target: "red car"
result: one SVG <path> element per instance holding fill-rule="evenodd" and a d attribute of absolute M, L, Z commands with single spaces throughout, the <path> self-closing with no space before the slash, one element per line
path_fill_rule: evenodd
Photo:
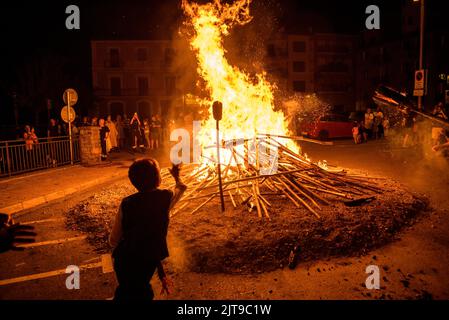
<path fill-rule="evenodd" d="M 317 121 L 308 123 L 303 121 L 298 126 L 298 133 L 302 135 L 323 140 L 335 138 L 348 138 L 352 137 L 352 129 L 354 125 L 352 121 L 348 119 L 348 116 L 337 114 L 331 114 L 322 117 Z"/>

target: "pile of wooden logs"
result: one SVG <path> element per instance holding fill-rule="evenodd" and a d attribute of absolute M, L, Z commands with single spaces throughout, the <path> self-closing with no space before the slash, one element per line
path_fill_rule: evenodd
<path fill-rule="evenodd" d="M 223 191 L 227 203 L 235 208 L 239 206 L 245 206 L 250 212 L 255 211 L 260 218 L 264 217 L 270 220 L 270 210 L 274 197 L 279 197 L 290 200 L 296 207 L 303 207 L 320 219 L 321 206 L 328 205 L 333 201 L 340 201 L 352 203 L 366 199 L 372 199 L 374 193 L 380 193 L 381 189 L 371 182 L 363 177 L 348 174 L 343 170 L 333 170 L 321 164 L 314 164 L 305 156 L 295 152 L 286 146 L 285 139 L 302 140 L 302 137 L 294 137 L 278 136 L 262 134 L 253 139 L 242 140 L 238 142 L 223 142 L 221 154 L 226 154 L 227 158 L 221 161 Z M 217 166 L 217 161 L 207 160 L 202 163 L 184 165 L 182 172 L 183 182 L 188 185 L 188 189 L 172 211 L 171 216 L 183 211 L 194 213 L 219 196 Z M 163 180 L 168 180 L 169 172 L 165 168 L 162 172 Z"/>

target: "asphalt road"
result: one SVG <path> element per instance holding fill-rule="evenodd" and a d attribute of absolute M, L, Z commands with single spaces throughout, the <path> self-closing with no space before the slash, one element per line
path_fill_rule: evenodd
<path fill-rule="evenodd" d="M 400 181 L 412 190 L 425 193 L 429 196 L 434 211 L 424 217 L 412 227 L 402 232 L 398 240 L 365 256 L 333 259 L 299 264 L 294 271 L 285 269 L 258 275 L 226 275 L 198 274 L 180 269 L 171 273 L 175 285 L 173 294 L 167 298 L 178 299 L 404 299 L 430 298 L 449 299 L 449 278 L 446 270 L 449 263 L 449 236 L 447 232 L 449 225 L 449 208 L 447 164 L 445 160 L 424 158 L 414 149 L 400 149 L 383 140 L 355 146 L 350 140 L 337 142 L 332 147 L 303 143 L 302 148 L 314 161 L 326 159 L 329 164 L 365 170 L 374 175 L 380 175 Z M 83 234 L 65 229 L 64 212 L 73 205 L 89 196 L 103 186 L 98 186 L 82 193 L 35 210 L 19 217 L 22 222 L 31 221 L 35 225 L 40 246 L 28 248 L 20 252 L 8 252 L 1 255 L 0 264 L 0 299 L 107 299 L 113 296 L 116 283 L 114 273 L 103 273 L 100 256 L 83 238 Z M 1 284 L 2 280 L 11 279 L 64 269 L 71 264 L 79 266 L 98 262 L 98 266 L 81 271 L 80 289 L 66 289 L 66 280 L 69 274 L 62 274 L 33 280 L 21 279 L 11 284 Z M 363 285 L 367 276 L 365 272 L 366 267 L 373 264 L 379 266 L 382 280 L 380 290 L 369 290 Z M 159 284 L 153 280 L 157 299 L 168 299 L 158 295 Z"/>

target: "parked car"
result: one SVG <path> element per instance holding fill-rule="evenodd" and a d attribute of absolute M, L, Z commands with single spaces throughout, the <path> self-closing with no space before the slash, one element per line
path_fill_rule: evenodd
<path fill-rule="evenodd" d="M 322 140 L 337 138 L 348 138 L 352 137 L 353 120 L 352 122 L 347 115 L 341 114 L 330 114 L 320 117 L 317 121 L 311 122 L 301 122 L 298 126 L 298 133 L 301 135 Z"/>

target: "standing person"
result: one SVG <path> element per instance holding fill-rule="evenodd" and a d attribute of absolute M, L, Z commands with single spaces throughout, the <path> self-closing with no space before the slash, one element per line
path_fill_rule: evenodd
<path fill-rule="evenodd" d="M 384 137 L 388 137 L 389 135 L 390 124 L 389 120 L 387 116 L 384 116 L 383 122 L 382 123 L 383 131 L 383 135 Z"/>
<path fill-rule="evenodd" d="M 354 122 L 352 130 L 352 133 L 354 141 L 355 144 L 359 144 L 360 143 L 359 134 L 359 124 L 356 122 Z"/>
<path fill-rule="evenodd" d="M 157 161 L 153 159 L 142 159 L 136 161 L 130 166 L 128 176 L 131 182 L 138 192 L 123 199 L 121 203 L 113 225 L 109 240 L 113 250 L 114 268 L 119 285 L 116 289 L 114 299 L 119 300 L 139 299 L 152 300 L 154 296 L 150 281 L 156 269 L 164 291 L 170 293 L 169 289 L 170 283 L 165 273 L 162 262 L 169 254 L 166 240 L 169 221 L 169 212 L 180 198 L 187 188 L 181 181 L 178 166 L 173 166 L 170 172 L 176 182 L 174 191 L 159 188 L 161 181 L 160 169 Z"/>
<path fill-rule="evenodd" d="M 123 146 L 125 147 L 129 150 L 131 147 L 132 146 L 131 141 L 131 134 L 130 121 L 126 114 L 124 114 L 123 124 L 124 140 L 125 145 Z"/>
<path fill-rule="evenodd" d="M 432 140 L 432 146 L 435 146 L 440 144 L 441 137 L 444 135 L 444 128 L 440 126 L 434 125 L 432 128 L 431 134 Z M 448 118 L 444 112 L 443 108 L 444 106 L 442 102 L 439 102 L 434 108 L 432 112 L 432 115 L 436 117 L 440 118 L 444 120 L 448 120 Z"/>
<path fill-rule="evenodd" d="M 441 133 L 440 137 L 439 135 L 439 141 L 433 147 L 432 145 L 432 150 L 435 152 L 441 152 L 442 155 L 447 157 L 449 154 L 449 132 L 448 130 L 443 130 Z"/>
<path fill-rule="evenodd" d="M 144 135 L 147 149 L 151 149 L 151 143 L 150 141 L 151 137 L 150 132 L 151 126 L 149 120 L 146 118 L 144 121 Z"/>
<path fill-rule="evenodd" d="M 161 127 L 161 123 L 156 116 L 152 116 L 151 127 L 151 149 L 157 149 L 159 148 L 159 144 Z"/>
<path fill-rule="evenodd" d="M 105 125 L 105 121 L 104 119 L 100 119 L 99 121 L 100 131 L 101 154 L 101 160 L 103 161 L 107 159 L 107 139 L 109 135 L 109 128 Z"/>
<path fill-rule="evenodd" d="M 29 125 L 25 125 L 25 130 L 23 134 L 23 138 L 25 141 L 25 147 L 27 151 L 31 151 L 33 148 L 34 139 L 33 139 L 31 131 L 31 127 Z"/>
<path fill-rule="evenodd" d="M 367 142 L 368 138 L 365 128 L 365 127 L 363 119 L 359 124 L 359 134 L 361 143 Z"/>
<path fill-rule="evenodd" d="M 402 147 L 404 148 L 408 147 L 409 141 L 410 140 L 412 140 L 412 145 L 414 142 L 414 132 L 415 124 L 416 118 L 415 120 L 415 115 L 410 108 L 406 108 L 404 112 L 403 110 L 404 116 L 404 135 Z"/>
<path fill-rule="evenodd" d="M 50 118 L 50 124 L 47 131 L 48 135 L 49 138 L 53 138 L 58 137 L 61 135 L 61 127 L 57 124 L 56 120 L 52 118 L 51 120 Z"/>
<path fill-rule="evenodd" d="M 89 122 L 89 118 L 86 116 L 85 115 L 82 119 L 81 124 L 80 122 L 80 126 L 84 127 L 89 126 L 92 124 Z"/>
<path fill-rule="evenodd" d="M 51 142 L 56 141 L 57 137 L 61 136 L 61 127 L 57 124 L 56 120 L 52 118 L 51 120 L 50 118 L 50 124 L 48 130 L 47 129 L 48 142 L 47 147 L 48 145 L 49 152 L 46 156 L 47 165 L 50 166 L 56 167 L 57 165 L 56 152 L 56 148 L 54 143 Z"/>
<path fill-rule="evenodd" d="M 133 151 L 136 151 L 138 146 L 140 146 L 141 142 L 141 134 L 140 129 L 141 123 L 139 118 L 137 112 L 135 112 L 130 122 L 131 138 L 131 144 Z"/>
<path fill-rule="evenodd" d="M 91 122 L 91 126 L 97 126 L 99 125 L 98 120 L 98 118 L 97 117 L 93 117 Z"/>
<path fill-rule="evenodd" d="M 367 138 L 371 139 L 373 134 L 374 116 L 374 115 L 371 108 L 368 108 L 365 114 L 364 120 L 365 130 Z"/>
<path fill-rule="evenodd" d="M 123 149 L 125 146 L 125 138 L 124 127 L 121 115 L 117 115 L 115 124 L 117 131 L 117 135 L 118 147 L 119 149 Z"/>
<path fill-rule="evenodd" d="M 376 132 L 375 138 L 377 139 L 381 139 L 382 138 L 384 134 L 383 121 L 384 116 L 382 110 L 378 107 L 375 114 L 374 127 L 375 132 Z"/>
<path fill-rule="evenodd" d="M 117 138 L 118 136 L 118 132 L 115 124 L 112 120 L 112 117 L 109 115 L 107 118 L 106 124 L 110 131 L 109 134 L 110 146 L 110 150 L 115 151 L 117 150 L 118 146 Z"/>
<path fill-rule="evenodd" d="M 35 128 L 33 127 L 31 127 L 31 131 L 30 132 L 31 138 L 33 141 L 33 145 L 37 145 L 39 141 L 38 140 L 37 134 L 35 132 Z"/>

